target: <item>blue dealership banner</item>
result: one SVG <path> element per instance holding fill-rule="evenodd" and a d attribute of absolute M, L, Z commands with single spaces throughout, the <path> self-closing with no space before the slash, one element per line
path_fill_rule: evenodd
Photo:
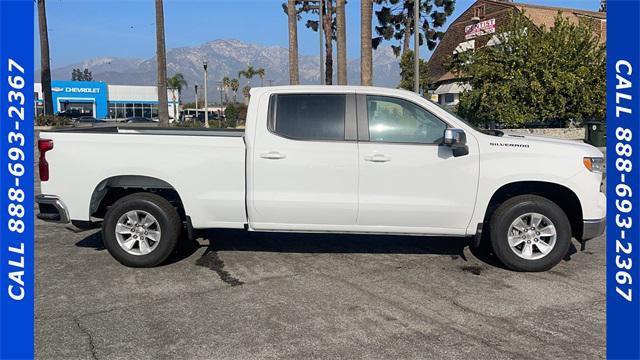
<path fill-rule="evenodd" d="M 33 206 L 34 176 L 33 172 L 34 130 L 33 66 L 34 58 L 34 0 L 0 0 L 0 191 L 0 255 L 1 269 L 0 282 L 1 286 L 0 299 L 0 359 L 15 359 L 34 358 L 34 261 Z"/>
<path fill-rule="evenodd" d="M 607 5 L 608 14 L 607 29 L 607 79 L 607 213 L 607 357 L 611 359 L 640 359 L 640 176 L 640 93 L 639 89 L 640 83 L 640 0 L 610 0 Z"/>

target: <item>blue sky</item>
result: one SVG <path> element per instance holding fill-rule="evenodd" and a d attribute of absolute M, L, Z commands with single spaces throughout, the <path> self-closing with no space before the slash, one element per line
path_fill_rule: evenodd
<path fill-rule="evenodd" d="M 47 0 L 47 12 L 52 68 L 74 63 L 85 59 L 105 56 L 151 58 L 155 52 L 155 19 L 154 0 Z M 281 0 L 165 0 L 165 26 L 167 48 L 198 45 L 211 40 L 232 38 L 251 43 L 287 47 L 287 19 L 281 8 Z M 348 55 L 349 59 L 359 57 L 359 0 L 349 0 L 347 6 L 347 31 Z M 599 0 L 519 0 L 526 3 L 577 8 L 588 10 L 598 10 Z M 301 54 L 314 55 L 318 53 L 317 33 L 305 28 L 302 21 L 299 26 L 299 45 Z M 455 12 L 450 20 L 454 19 L 472 4 L 475 0 L 457 0 Z M 39 44 L 36 36 L 35 43 L 35 66 L 39 69 Z M 34 4 L 37 34 L 37 11 Z M 429 55 L 423 48 L 423 56 Z"/>

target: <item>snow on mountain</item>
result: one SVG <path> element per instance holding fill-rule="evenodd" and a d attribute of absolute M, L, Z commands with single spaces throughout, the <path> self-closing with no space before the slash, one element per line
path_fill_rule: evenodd
<path fill-rule="evenodd" d="M 218 83 L 224 76 L 237 77 L 239 72 L 251 64 L 255 68 L 264 68 L 266 73 L 264 81 L 266 86 L 270 79 L 274 85 L 288 84 L 288 49 L 281 47 L 250 44 L 235 40 L 218 39 L 195 47 L 172 48 L 167 50 L 167 66 L 168 76 L 181 72 L 189 84 L 183 91 L 183 99 L 190 102 L 195 98 L 193 85 L 197 83 L 201 89 L 203 78 L 203 60 L 207 59 L 209 65 L 208 82 L 210 101 L 216 101 L 219 94 L 217 90 Z M 92 72 L 94 79 L 112 84 L 133 85 L 155 85 L 156 81 L 155 57 L 148 59 L 134 59 L 110 57 L 101 57 L 58 68 L 52 69 L 52 80 L 70 80 L 73 68 L 87 68 Z M 373 53 L 374 86 L 396 87 L 399 82 L 399 60 L 394 55 L 390 47 L 381 47 Z M 299 64 L 301 84 L 319 84 L 319 56 L 300 56 Z M 353 84 L 360 84 L 360 59 L 348 60 L 348 83 Z M 254 86 L 262 84 L 260 78 L 254 78 L 250 81 Z M 246 85 L 246 79 L 242 78 L 240 86 Z M 334 73 L 335 75 L 337 62 L 334 58 Z M 35 78 L 39 79 L 38 71 Z"/>

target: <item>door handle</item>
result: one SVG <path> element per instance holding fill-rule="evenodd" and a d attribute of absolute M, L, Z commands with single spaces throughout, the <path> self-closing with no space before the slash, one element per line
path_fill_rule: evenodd
<path fill-rule="evenodd" d="M 260 157 L 266 159 L 282 159 L 286 158 L 286 155 L 276 151 L 273 151 L 269 152 L 260 154 Z"/>
<path fill-rule="evenodd" d="M 372 154 L 374 155 L 369 155 L 364 157 L 364 160 L 367 161 L 374 162 L 378 162 L 378 163 L 391 161 L 391 158 L 383 154 Z"/>

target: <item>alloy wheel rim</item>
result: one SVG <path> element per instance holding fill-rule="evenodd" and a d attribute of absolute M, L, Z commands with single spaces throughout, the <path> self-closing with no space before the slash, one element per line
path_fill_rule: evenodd
<path fill-rule="evenodd" d="M 161 231 L 159 223 L 154 216 L 147 212 L 142 210 L 133 210 L 127 212 L 120 217 L 117 222 L 115 228 L 115 233 L 119 246 L 125 251 L 130 254 L 139 256 L 148 254 L 154 251 L 157 247 L 161 239 Z"/>
<path fill-rule="evenodd" d="M 507 236 L 510 249 L 521 258 L 528 260 L 537 260 L 546 256 L 552 251 L 555 246 L 557 237 L 557 231 L 552 221 L 544 215 L 537 213 L 527 213 L 517 217 L 512 223 L 509 228 Z"/>

